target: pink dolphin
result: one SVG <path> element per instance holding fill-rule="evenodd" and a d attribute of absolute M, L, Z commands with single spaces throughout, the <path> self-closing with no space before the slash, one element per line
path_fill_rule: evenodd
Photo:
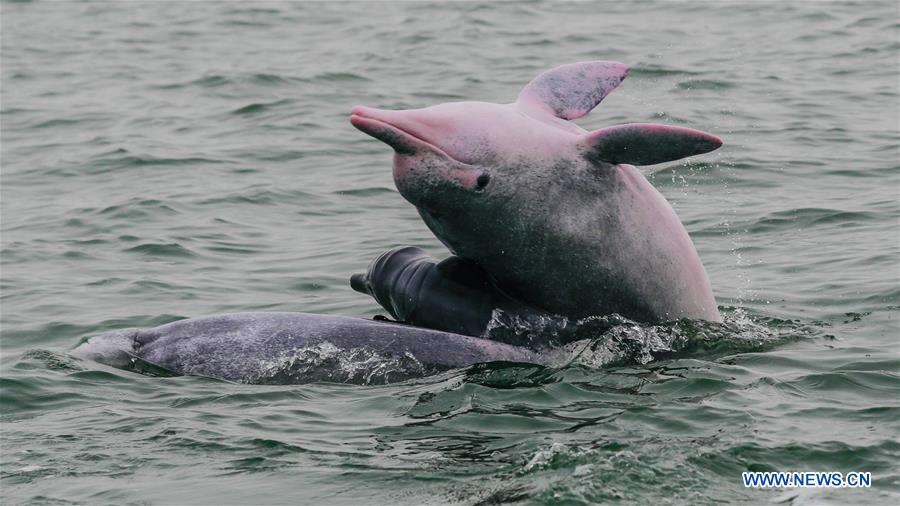
<path fill-rule="evenodd" d="M 588 113 L 625 78 L 629 67 L 618 62 L 594 61 L 564 65 L 544 72 L 527 85 L 514 103 L 458 102 L 411 110 L 383 110 L 360 106 L 352 108 L 350 121 L 357 128 L 394 148 L 393 176 L 400 193 L 416 207 L 428 227 L 455 254 L 474 261 L 487 271 L 500 289 L 523 302 L 559 315 L 578 317 L 616 313 L 641 321 L 661 321 L 687 318 L 720 321 L 710 284 L 692 241 L 670 204 L 633 165 L 651 165 L 711 151 L 723 143 L 717 136 L 683 127 L 638 123 L 618 125 L 589 132 L 570 121 Z"/>

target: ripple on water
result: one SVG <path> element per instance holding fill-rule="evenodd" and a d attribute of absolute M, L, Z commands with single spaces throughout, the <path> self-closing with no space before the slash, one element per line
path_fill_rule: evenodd
<path fill-rule="evenodd" d="M 229 113 L 236 115 L 242 115 L 247 116 L 281 109 L 288 105 L 293 103 L 295 101 L 288 99 L 283 99 L 275 101 L 262 103 L 252 103 L 233 110 Z"/>
<path fill-rule="evenodd" d="M 178 243 L 146 243 L 125 249 L 124 251 L 130 253 L 136 253 L 150 257 L 159 257 L 188 258 L 196 256 L 196 253 Z"/>
<path fill-rule="evenodd" d="M 682 81 L 677 84 L 677 88 L 684 90 L 718 90 L 734 88 L 737 85 L 733 82 L 720 80 L 704 79 L 692 79 L 690 80 Z"/>
<path fill-rule="evenodd" d="M 12 504 L 256 504 L 263 497 L 301 503 L 622 504 L 897 504 L 900 452 L 897 252 L 898 106 L 896 2 L 834 3 L 648 2 L 637 3 L 381 3 L 376 8 L 354 3 L 4 3 L 2 94 L 2 335 L 0 339 L 0 502 Z M 552 365 L 485 364 L 382 385 L 388 372 L 416 367 L 319 350 L 271 364 L 273 374 L 333 363 L 363 384 L 256 385 L 172 376 L 136 361 L 134 373 L 72 358 L 67 354 L 82 338 L 113 329 L 154 326 L 200 314 L 263 308 L 372 315 L 378 306 L 347 286 L 346 277 L 388 247 L 408 243 L 447 253 L 393 187 L 390 149 L 352 129 L 346 118 L 354 103 L 402 109 L 458 100 L 509 101 L 539 70 L 581 59 L 616 59 L 632 66 L 627 81 L 579 124 L 595 127 L 633 121 L 675 123 L 715 133 L 727 142 L 719 153 L 645 169 L 690 230 L 721 302 L 731 304 L 721 326 L 682 322 L 652 326 L 611 319 L 582 322 L 508 322 L 499 332 L 546 330 L 573 341 L 547 354 Z M 871 470 L 876 480 L 869 490 L 747 490 L 739 482 L 743 470 Z"/>

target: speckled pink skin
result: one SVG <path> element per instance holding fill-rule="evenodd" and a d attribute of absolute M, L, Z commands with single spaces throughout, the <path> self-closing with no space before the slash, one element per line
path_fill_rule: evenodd
<path fill-rule="evenodd" d="M 494 278 L 500 288 L 527 303 L 550 312 L 572 317 L 617 313 L 641 321 L 662 321 L 683 318 L 720 320 L 708 278 L 688 234 L 666 199 L 629 163 L 642 165 L 660 163 L 714 150 L 722 144 L 716 136 L 687 128 L 646 124 L 619 125 L 589 132 L 568 121 L 585 115 L 625 78 L 628 68 L 621 63 L 598 61 L 564 65 L 543 73 L 525 87 L 515 103 L 505 104 L 466 102 L 442 104 L 422 109 L 395 111 L 358 106 L 351 109 L 351 124 L 394 148 L 393 177 L 402 195 L 417 207 L 428 227 L 457 255 L 476 261 Z"/>

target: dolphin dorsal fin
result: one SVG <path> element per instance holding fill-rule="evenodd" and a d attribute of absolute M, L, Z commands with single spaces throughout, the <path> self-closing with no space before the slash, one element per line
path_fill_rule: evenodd
<path fill-rule="evenodd" d="M 714 135 L 690 128 L 648 123 L 630 123 L 603 128 L 586 134 L 581 137 L 580 142 L 586 149 L 586 157 L 593 161 L 597 160 L 615 164 L 623 163 L 635 165 L 651 165 L 680 159 L 689 156 L 706 153 L 716 149 L 722 145 L 722 140 Z"/>
<path fill-rule="evenodd" d="M 546 111 L 559 118 L 571 120 L 584 116 L 600 103 L 605 97 L 623 81 L 628 72 L 628 65 L 613 61 L 590 61 L 563 65 L 546 71 L 535 78 L 522 90 L 517 99 L 517 104 Z"/>

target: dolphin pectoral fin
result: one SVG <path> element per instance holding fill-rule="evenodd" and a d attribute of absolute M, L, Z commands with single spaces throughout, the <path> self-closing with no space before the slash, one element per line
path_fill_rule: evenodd
<path fill-rule="evenodd" d="M 372 321 L 384 322 L 398 325 L 402 325 L 414 327 L 416 326 L 412 323 L 398 319 L 393 319 L 381 314 L 377 314 L 372 317 Z"/>
<path fill-rule="evenodd" d="M 517 104 L 546 111 L 562 119 L 571 120 L 584 116 L 600 103 L 604 98 L 624 80 L 628 72 L 628 65 L 613 61 L 589 61 L 563 65 L 546 71 L 535 78 L 522 90 L 517 99 Z"/>
<path fill-rule="evenodd" d="M 645 123 L 630 123 L 603 128 L 584 135 L 580 141 L 586 149 L 585 157 L 591 161 L 601 161 L 615 164 L 624 163 L 636 165 L 651 165 L 680 159 L 686 157 L 706 153 L 716 149 L 722 145 L 722 140 L 716 136 L 705 132 L 684 127 Z"/>

